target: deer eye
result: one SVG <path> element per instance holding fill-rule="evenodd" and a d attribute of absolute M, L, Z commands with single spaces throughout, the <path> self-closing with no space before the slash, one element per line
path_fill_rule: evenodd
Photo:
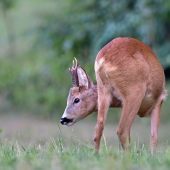
<path fill-rule="evenodd" d="M 80 101 L 77 97 L 74 101 L 74 103 L 78 103 Z"/>

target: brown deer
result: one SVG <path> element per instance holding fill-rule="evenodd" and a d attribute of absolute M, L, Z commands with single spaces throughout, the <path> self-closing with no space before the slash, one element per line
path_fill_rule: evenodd
<path fill-rule="evenodd" d="M 93 112 L 98 111 L 97 124 L 95 130 L 95 135 L 94 139 L 95 143 L 95 150 L 98 152 L 100 146 L 100 142 L 103 131 L 108 109 L 110 107 L 123 107 L 121 118 L 117 130 L 117 134 L 120 140 L 123 149 L 128 148 L 130 143 L 130 129 L 136 115 L 143 117 L 151 117 L 151 133 L 150 140 L 152 153 L 156 149 L 157 143 L 157 137 L 160 115 L 161 106 L 166 97 L 165 82 L 164 70 L 152 50 L 145 44 L 137 39 L 129 38 L 116 38 L 110 42 L 99 51 L 95 61 L 95 74 L 96 72 L 97 85 L 94 85 L 90 78 L 82 67 L 78 65 L 77 59 L 76 61 L 76 67 L 73 60 L 73 66 L 70 71 L 73 86 L 70 90 L 65 111 L 60 121 L 64 125 L 71 126 L 76 122 L 84 118 Z"/>

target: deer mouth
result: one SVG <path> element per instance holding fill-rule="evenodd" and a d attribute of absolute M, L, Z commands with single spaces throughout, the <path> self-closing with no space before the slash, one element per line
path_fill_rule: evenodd
<path fill-rule="evenodd" d="M 70 126 L 73 124 L 73 119 L 69 119 L 65 117 L 60 119 L 60 123 L 63 125 Z"/>

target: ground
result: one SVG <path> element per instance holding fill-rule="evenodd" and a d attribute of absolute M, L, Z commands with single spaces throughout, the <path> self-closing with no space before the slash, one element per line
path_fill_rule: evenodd
<path fill-rule="evenodd" d="M 44 141 L 48 141 L 52 138 L 57 138 L 60 133 L 59 127 L 61 128 L 62 136 L 65 143 L 69 144 L 71 139 L 72 138 L 76 140 L 84 143 L 88 141 L 92 145 L 94 145 L 93 139 L 95 131 L 95 127 L 96 123 L 95 121 L 91 121 L 85 119 L 77 123 L 70 127 L 60 125 L 59 119 L 56 119 L 56 121 L 46 120 L 40 120 L 42 119 L 32 117 L 16 116 L 12 114 L 0 116 L 0 128 L 4 129 L 1 135 L 1 141 L 11 141 L 12 138 L 18 138 L 18 134 L 22 144 L 27 147 L 34 144 L 34 143 L 38 143 L 43 140 Z M 141 144 L 142 143 L 149 145 L 150 135 L 150 122 L 149 118 L 140 118 L 137 116 L 131 128 L 131 144 L 139 140 Z M 116 148 L 118 147 L 118 139 L 116 133 L 116 129 L 118 125 L 118 122 L 108 123 L 106 121 L 104 133 L 107 143 L 107 145 Z M 170 137 L 168 133 L 168 129 L 170 129 L 170 123 L 163 124 L 165 123 L 160 123 L 158 135 L 158 147 L 162 146 L 168 141 L 170 141 Z"/>
<path fill-rule="evenodd" d="M 159 130 L 159 142 L 157 152 L 154 156 L 151 155 L 150 150 L 149 142 L 150 130 L 149 119 L 141 119 L 137 118 L 133 124 L 131 130 L 132 141 L 131 142 L 131 152 L 123 152 L 119 146 L 116 134 L 116 130 L 118 123 L 106 123 L 104 134 L 102 139 L 101 148 L 99 154 L 95 154 L 93 138 L 94 136 L 95 122 L 90 122 L 89 119 L 79 122 L 71 127 L 66 127 L 56 124 L 59 123 L 59 119 L 55 121 L 46 120 L 41 120 L 37 118 L 21 116 L 17 117 L 12 114 L 0 116 L 0 127 L 4 130 L 1 132 L 0 159 L 0 169 L 5 170 L 18 170 L 22 169 L 27 170 L 80 170 L 104 170 L 102 169 L 109 170 L 143 170 L 141 169 L 150 170 L 166 170 L 170 169 L 170 148 L 168 142 L 170 137 L 169 134 L 170 125 L 161 123 Z"/>

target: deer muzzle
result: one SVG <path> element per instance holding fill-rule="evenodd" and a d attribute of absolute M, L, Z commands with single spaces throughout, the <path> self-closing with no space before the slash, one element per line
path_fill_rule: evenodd
<path fill-rule="evenodd" d="M 73 121 L 73 119 L 69 119 L 65 117 L 60 119 L 60 123 L 63 125 L 67 125 L 68 126 L 72 125 Z"/>

